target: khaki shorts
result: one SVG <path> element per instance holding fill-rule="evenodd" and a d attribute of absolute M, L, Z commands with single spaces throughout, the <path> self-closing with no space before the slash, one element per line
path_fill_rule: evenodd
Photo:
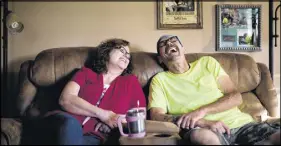
<path fill-rule="evenodd" d="M 256 122 L 249 123 L 241 127 L 237 128 L 231 129 L 230 133 L 231 133 L 229 137 L 227 134 L 224 134 L 216 133 L 220 140 L 223 145 L 238 145 L 248 144 L 252 145 L 259 144 L 265 144 L 268 139 L 269 136 L 278 131 L 280 131 L 280 121 L 276 121 L 278 122 L 270 123 L 264 122 L 260 123 Z M 190 143 L 190 133 L 194 130 L 196 130 L 200 128 L 195 128 L 193 129 L 187 130 L 183 130 L 180 132 L 180 136 L 185 140 L 183 141 Z"/>

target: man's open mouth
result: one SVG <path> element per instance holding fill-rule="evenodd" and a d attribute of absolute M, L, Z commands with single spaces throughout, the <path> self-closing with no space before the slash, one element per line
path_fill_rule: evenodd
<path fill-rule="evenodd" d="M 179 51 L 175 48 L 173 47 L 167 49 L 167 54 L 169 54 L 174 53 Z"/>

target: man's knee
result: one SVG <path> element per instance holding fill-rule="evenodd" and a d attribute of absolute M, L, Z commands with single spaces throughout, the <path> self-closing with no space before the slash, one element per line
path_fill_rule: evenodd
<path fill-rule="evenodd" d="M 280 129 L 279 131 L 271 135 L 270 138 L 271 143 L 275 145 L 280 145 Z"/>
<path fill-rule="evenodd" d="M 197 130 L 193 130 L 190 134 L 190 139 L 191 143 L 198 144 L 199 144 L 206 145 L 204 144 L 211 145 L 219 145 L 221 144 L 219 139 L 217 135 L 213 132 L 211 130 L 205 129 L 195 129 Z"/>

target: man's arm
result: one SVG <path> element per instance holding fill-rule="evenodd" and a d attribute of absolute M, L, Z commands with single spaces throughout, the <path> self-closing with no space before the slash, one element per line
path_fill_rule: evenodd
<path fill-rule="evenodd" d="M 181 116 L 177 115 L 172 115 L 166 114 L 165 110 L 161 109 L 163 108 L 156 107 L 154 107 L 150 109 L 150 115 L 152 120 L 167 122 L 171 122 L 175 124 L 178 119 Z"/>
<path fill-rule="evenodd" d="M 198 109 L 204 111 L 205 114 L 212 114 L 222 112 L 226 110 L 230 109 L 241 104 L 242 102 L 242 97 L 240 93 L 236 88 L 234 84 L 228 75 L 223 75 L 218 77 L 218 82 L 217 80 L 220 89 L 223 93 L 225 95 L 216 101 L 216 102 L 203 106 L 200 108 Z"/>
<path fill-rule="evenodd" d="M 213 131 L 213 132 L 217 132 L 222 134 L 225 133 L 229 135 L 230 135 L 230 128 L 222 122 L 220 121 L 214 121 L 202 119 L 200 119 L 196 122 L 196 126 L 203 128 L 209 129 Z"/>
<path fill-rule="evenodd" d="M 217 101 L 207 105 L 201 107 L 201 108 L 198 109 L 201 110 L 206 114 L 212 114 L 222 112 L 226 110 L 230 109 L 241 104 L 242 102 L 242 97 L 227 73 L 224 70 L 221 65 L 217 60 L 212 57 L 209 56 L 206 60 L 207 60 L 207 64 L 206 66 L 209 72 L 213 75 L 216 80 L 219 90 L 225 95 L 217 100 Z"/>
<path fill-rule="evenodd" d="M 230 130 L 223 122 L 217 121 L 212 121 L 201 119 L 199 119 L 196 123 L 195 127 L 196 126 L 203 128 L 209 129 L 215 132 L 224 133 L 230 134 Z M 162 108 L 154 107 L 155 108 L 151 108 L 150 112 L 152 120 L 167 122 L 171 122 L 175 124 L 180 116 L 181 115 L 172 115 L 166 114 L 164 110 Z"/>
<path fill-rule="evenodd" d="M 242 102 L 242 97 L 241 95 L 236 88 L 234 84 L 228 75 L 220 75 L 217 80 L 219 88 L 224 94 L 224 96 L 219 99 L 215 102 L 205 105 L 194 111 L 184 115 L 177 120 L 177 125 L 183 128 L 194 128 L 195 124 L 198 120 L 203 118 L 205 115 L 209 114 L 213 114 L 225 111 L 241 104 Z"/>
<path fill-rule="evenodd" d="M 166 101 L 165 92 L 161 84 L 161 77 L 156 75 L 152 80 L 150 84 L 149 93 L 149 99 L 148 97 L 149 102 L 148 107 L 150 114 L 151 119 L 153 120 L 166 122 L 170 122 L 175 123 L 178 118 L 177 117 L 179 116 L 172 115 L 168 115 L 167 112 L 167 108 L 168 106 Z"/>

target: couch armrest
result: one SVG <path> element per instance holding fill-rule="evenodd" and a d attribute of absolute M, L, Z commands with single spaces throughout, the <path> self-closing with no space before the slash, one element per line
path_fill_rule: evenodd
<path fill-rule="evenodd" d="M 261 80 L 259 85 L 258 86 L 255 91 L 257 95 L 263 106 L 267 109 L 269 116 L 274 117 L 276 117 L 278 113 L 278 104 L 277 93 L 272 80 L 271 77 L 269 70 L 265 64 L 261 63 L 257 63 L 260 73 Z"/>
<path fill-rule="evenodd" d="M 25 115 L 33 100 L 37 92 L 37 88 L 34 85 L 30 80 L 30 68 L 33 64 L 33 61 L 29 60 L 24 62 L 21 64 L 19 75 L 19 94 L 17 98 L 16 105 L 17 103 L 17 109 L 21 117 Z"/>
<path fill-rule="evenodd" d="M 22 126 L 21 122 L 15 119 L 9 118 L 1 118 L 1 145 L 18 145 L 20 144 L 21 134 Z"/>

